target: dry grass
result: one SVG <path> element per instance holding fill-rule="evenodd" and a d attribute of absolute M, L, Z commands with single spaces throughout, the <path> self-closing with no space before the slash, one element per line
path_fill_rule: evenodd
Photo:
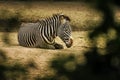
<path fill-rule="evenodd" d="M 39 19 L 43 18 L 48 17 L 56 13 L 61 13 L 61 12 L 67 15 L 71 18 L 71 25 L 73 25 L 73 30 L 86 30 L 94 28 L 96 25 L 100 25 L 99 24 L 102 20 L 102 16 L 101 12 L 97 10 L 90 5 L 86 3 L 76 2 L 0 2 L 0 19 L 10 18 L 16 16 L 18 17 L 20 21 L 25 21 L 29 22 L 30 21 L 34 22 L 38 20 Z M 115 7 L 113 8 L 114 12 L 114 17 L 117 23 L 118 22 L 120 21 L 119 16 L 119 9 Z M 19 26 L 14 26 L 17 27 Z"/>
<path fill-rule="evenodd" d="M 36 67 L 35 69 L 29 69 L 29 72 L 27 76 L 30 76 L 30 78 L 33 78 L 39 75 L 39 77 L 42 77 L 54 75 L 56 74 L 55 70 L 48 66 L 52 65 L 51 64 L 50 62 L 58 57 L 68 56 L 73 55 L 75 56 L 75 64 L 81 64 L 79 65 L 85 64 L 86 58 L 85 60 L 84 53 L 89 50 L 90 47 L 92 47 L 92 43 L 91 42 L 88 38 L 88 35 L 89 31 L 76 31 L 72 33 L 73 39 L 74 39 L 74 43 L 72 47 L 70 48 L 66 48 L 65 44 L 63 43 L 59 37 L 56 38 L 56 42 L 61 43 L 63 46 L 64 44 L 64 49 L 60 50 L 41 49 L 39 48 L 28 48 L 20 46 L 19 45 L 17 39 L 17 32 L 9 33 L 1 32 L 0 35 L 1 39 L 0 37 L 0 49 L 4 51 L 8 58 L 8 62 L 9 64 L 13 63 L 11 64 L 19 63 L 23 65 L 25 65 L 29 63 L 30 62 L 34 62 L 34 63 Z M 3 36 L 4 35 L 7 34 L 9 38 L 10 43 L 9 45 L 2 40 Z M 101 42 L 99 46 L 99 47 L 103 47 L 104 43 L 105 42 Z M 102 51 L 101 53 L 103 53 Z"/>
<path fill-rule="evenodd" d="M 30 69 L 29 72 L 30 70 L 29 74 L 33 76 L 38 75 L 41 77 L 48 75 L 53 75 L 55 74 L 53 69 L 50 68 L 48 63 L 53 59 L 56 57 L 74 54 L 76 57 L 77 62 L 81 63 L 85 61 L 84 60 L 83 53 L 87 50 L 86 47 L 90 47 L 89 41 L 87 37 L 88 32 L 86 31 L 83 31 L 79 32 L 73 32 L 74 43 L 72 47 L 70 48 L 66 48 L 64 43 L 58 38 L 56 38 L 56 42 L 60 43 L 64 45 L 65 49 L 59 50 L 42 49 L 38 48 L 28 48 L 20 46 L 19 45 L 17 41 L 17 33 L 15 32 L 6 34 L 9 35 L 10 45 L 7 45 L 4 41 L 3 43 L 2 36 L 3 34 L 4 36 L 4 32 L 1 32 L 0 35 L 1 39 L 0 37 L 0 45 L 1 43 L 0 48 L 1 50 L 5 51 L 5 53 L 8 57 L 9 62 L 10 64 L 13 63 L 11 64 L 18 62 L 22 64 L 22 65 L 26 64 L 31 61 L 35 62 L 35 63 L 37 67 L 37 69 Z"/>
<path fill-rule="evenodd" d="M 25 65 L 30 63 L 28 62 L 33 62 L 35 66 L 35 68 L 30 68 L 28 71 L 30 72 L 25 76 L 29 76 L 30 80 L 37 76 L 42 77 L 56 75 L 56 71 L 52 68 L 50 67 L 51 63 L 51 61 L 57 58 L 58 60 L 59 58 L 60 57 L 65 58 L 63 57 L 73 55 L 75 56 L 75 60 L 74 61 L 69 63 L 69 60 L 66 64 L 62 64 L 66 69 L 71 70 L 71 68 L 75 69 L 75 65 L 82 65 L 86 63 L 86 58 L 84 57 L 84 53 L 87 51 L 93 46 L 92 41 L 91 42 L 89 38 L 88 40 L 88 35 L 89 31 L 76 31 L 72 33 L 72 34 L 74 41 L 73 46 L 70 48 L 66 48 L 65 44 L 57 37 L 56 40 L 56 42 L 61 43 L 63 46 L 64 44 L 64 49 L 60 50 L 41 49 L 39 48 L 28 48 L 20 46 L 19 45 L 17 39 L 17 32 L 10 33 L 0 32 L 0 50 L 4 51 L 6 55 L 8 60 L 8 64 L 14 64 L 18 63 L 22 65 Z M 104 42 L 104 37 L 106 36 L 101 37 L 100 35 L 100 39 L 96 42 L 98 42 L 98 47 L 103 48 L 106 40 Z M 8 39 L 10 44 L 4 42 L 3 40 L 5 35 L 9 35 L 6 37 L 10 37 Z M 100 53 L 103 54 L 106 52 L 100 50 L 99 54 Z M 69 67 L 69 65 L 71 66 L 73 67 Z"/>
<path fill-rule="evenodd" d="M 69 16 L 71 19 L 72 20 L 71 23 L 73 25 L 73 29 L 75 30 L 80 29 L 84 29 L 88 28 L 90 29 L 94 27 L 94 26 L 98 24 L 99 20 L 101 19 L 101 15 L 100 12 L 99 12 L 94 9 L 89 5 L 84 3 L 68 2 L 47 2 L 49 3 L 43 2 L 0 2 L 0 10 L 1 10 L 0 14 L 0 18 L 7 18 L 18 15 L 20 20 L 23 21 L 33 21 L 33 22 L 39 19 L 50 16 L 53 14 L 57 13 L 61 13 L 61 12 Z M 92 27 L 89 27 L 90 26 Z"/>

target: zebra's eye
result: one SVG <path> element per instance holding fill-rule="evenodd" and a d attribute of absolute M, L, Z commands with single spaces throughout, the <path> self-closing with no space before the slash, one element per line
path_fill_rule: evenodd
<path fill-rule="evenodd" d="M 65 31 L 68 31 L 66 28 Z"/>
<path fill-rule="evenodd" d="M 64 31 L 68 31 L 69 30 L 65 27 L 64 26 Z"/>

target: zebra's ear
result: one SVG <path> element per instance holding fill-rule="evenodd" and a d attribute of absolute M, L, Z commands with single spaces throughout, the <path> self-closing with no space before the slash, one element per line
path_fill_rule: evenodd
<path fill-rule="evenodd" d="M 65 24 L 67 20 L 62 16 L 60 16 L 60 20 L 62 24 Z"/>
<path fill-rule="evenodd" d="M 64 15 L 60 15 L 61 19 L 65 19 L 65 20 L 70 22 L 71 20 L 68 16 Z"/>
<path fill-rule="evenodd" d="M 67 23 L 65 22 L 70 22 L 71 21 L 69 17 L 64 15 L 61 15 L 60 18 L 62 24 Z"/>
<path fill-rule="evenodd" d="M 70 22 L 71 20 L 68 16 L 64 15 L 63 15 L 66 20 Z"/>

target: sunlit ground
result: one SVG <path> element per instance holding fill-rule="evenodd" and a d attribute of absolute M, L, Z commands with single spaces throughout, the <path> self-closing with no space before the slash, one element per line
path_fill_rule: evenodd
<path fill-rule="evenodd" d="M 32 48 L 28 48 L 20 46 L 19 45 L 17 39 L 17 33 L 15 32 L 6 34 L 9 35 L 10 44 L 9 45 L 2 41 L 4 40 L 1 40 L 5 38 L 2 38 L 2 35 L 4 35 L 4 32 L 1 32 L 0 35 L 1 39 L 0 37 L 0 49 L 4 51 L 6 55 L 10 58 L 7 58 L 11 61 L 10 62 L 14 63 L 19 62 L 23 64 L 25 64 L 30 61 L 34 61 L 36 64 L 38 69 L 30 70 L 30 74 L 40 74 L 42 76 L 47 75 L 51 75 L 52 73 L 50 69 L 48 68 L 47 68 L 49 64 L 46 64 L 53 59 L 54 59 L 54 57 L 58 56 L 67 55 L 65 56 L 73 54 L 76 56 L 77 59 L 79 57 L 78 62 L 81 63 L 84 61 L 83 53 L 87 50 L 87 48 L 91 47 L 89 41 L 89 39 L 87 37 L 88 31 L 82 31 L 80 32 L 76 31 L 72 33 L 74 41 L 73 46 L 70 48 L 66 48 L 65 44 L 60 40 L 61 39 L 57 37 L 56 40 L 56 42 L 61 43 L 63 46 L 64 44 L 64 49 L 60 50 L 52 50 L 48 49 Z"/>
<path fill-rule="evenodd" d="M 90 49 L 90 47 L 93 47 L 92 40 L 91 42 L 89 38 L 88 37 L 88 33 L 91 31 L 74 31 L 72 34 L 74 41 L 73 46 L 70 48 L 66 48 L 65 44 L 63 43 L 59 37 L 56 38 L 56 42 L 61 43 L 63 46 L 64 44 L 64 49 L 60 50 L 41 49 L 39 48 L 28 48 L 20 46 L 19 45 L 17 39 L 17 32 L 13 32 L 9 33 L 1 32 L 0 35 L 1 39 L 0 37 L 0 49 L 3 50 L 8 57 L 9 62 L 13 64 L 14 63 L 20 62 L 23 66 L 24 65 L 31 61 L 35 62 L 35 63 L 37 67 L 36 69 L 32 69 L 28 70 L 31 72 L 29 74 L 33 76 L 38 75 L 42 77 L 48 75 L 54 75 L 55 73 L 53 69 L 50 69 L 49 65 L 48 63 L 52 60 L 57 57 L 68 56 L 72 54 L 75 55 L 76 59 L 75 58 L 75 63 L 80 64 L 85 64 L 85 60 L 84 53 Z M 100 48 L 104 48 L 104 39 L 101 39 L 100 44 L 98 44 L 99 49 Z M 10 44 L 4 42 L 4 37 L 1 36 L 4 35 L 5 37 L 5 34 L 8 35 L 9 39 L 8 40 Z"/>

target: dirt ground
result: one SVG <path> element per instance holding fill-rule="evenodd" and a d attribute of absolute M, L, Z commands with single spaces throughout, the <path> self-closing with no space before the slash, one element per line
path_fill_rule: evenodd
<path fill-rule="evenodd" d="M 34 62 L 37 67 L 36 69 L 32 69 L 28 70 L 31 72 L 29 74 L 33 76 L 34 75 L 40 75 L 38 76 L 42 77 L 46 75 L 55 75 L 54 70 L 50 69 L 49 65 L 51 64 L 49 62 L 55 58 L 61 56 L 66 55 L 64 56 L 70 55 L 72 54 L 76 56 L 76 60 L 80 63 L 82 64 L 85 60 L 83 56 L 84 53 L 87 49 L 87 47 L 90 47 L 89 41 L 87 37 L 88 31 L 76 31 L 72 33 L 74 41 L 73 46 L 70 48 L 66 48 L 65 44 L 60 40 L 61 39 L 57 37 L 56 40 L 56 42 L 60 43 L 64 45 L 64 49 L 60 50 L 41 49 L 39 48 L 28 48 L 20 46 L 19 45 L 17 39 L 17 32 L 9 33 L 0 32 L 0 42 L 1 46 L 0 44 L 0 49 L 5 52 L 5 53 L 8 58 L 8 62 L 11 64 L 19 62 L 20 63 L 23 65 L 26 64 L 31 61 Z M 10 40 L 9 44 L 10 43 L 9 45 L 3 41 L 4 37 L 2 37 L 2 35 L 6 35 L 9 36 L 9 42 Z"/>

